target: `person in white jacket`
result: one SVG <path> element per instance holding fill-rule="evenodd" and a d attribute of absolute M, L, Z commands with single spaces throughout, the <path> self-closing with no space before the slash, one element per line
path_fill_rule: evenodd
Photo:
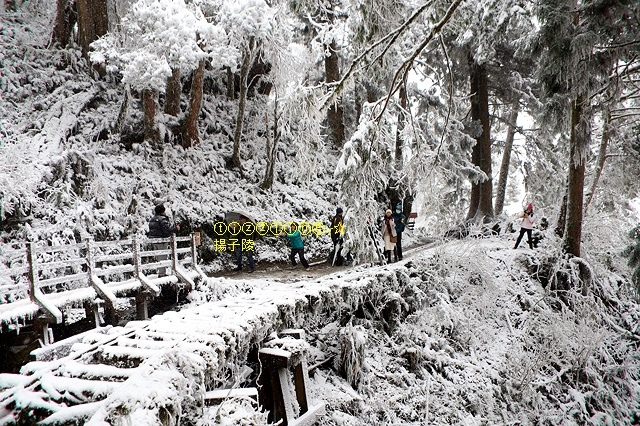
<path fill-rule="evenodd" d="M 533 210 L 533 206 L 530 202 L 520 217 L 522 219 L 520 233 L 517 239 L 515 244 L 514 249 L 517 249 L 526 231 L 528 238 L 528 242 L 530 249 L 533 249 L 532 236 L 532 230 L 535 219 Z"/>

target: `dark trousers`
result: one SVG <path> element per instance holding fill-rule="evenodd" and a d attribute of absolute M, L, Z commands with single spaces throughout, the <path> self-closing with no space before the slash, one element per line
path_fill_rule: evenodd
<path fill-rule="evenodd" d="M 521 241 L 526 231 L 528 238 L 528 242 L 530 249 L 533 249 L 532 238 L 532 229 L 520 228 L 520 233 L 517 239 L 515 244 L 514 249 L 517 248 Z"/>
<path fill-rule="evenodd" d="M 394 251 L 394 256 L 396 261 L 401 260 L 403 259 L 402 246 L 402 232 L 397 232 L 397 236 L 396 239 L 397 239 Z"/>
<path fill-rule="evenodd" d="M 238 268 L 242 268 L 242 257 L 243 253 L 246 254 L 247 259 L 250 270 L 254 270 L 254 266 L 255 266 L 254 262 L 253 251 L 251 250 L 243 252 L 240 246 L 238 246 L 235 251 L 236 257 L 236 264 Z"/>
<path fill-rule="evenodd" d="M 291 249 L 290 258 L 291 262 L 293 266 L 297 265 L 295 258 L 298 254 L 300 261 L 305 268 L 307 268 L 310 266 L 304 256 L 304 248 L 293 248 Z"/>

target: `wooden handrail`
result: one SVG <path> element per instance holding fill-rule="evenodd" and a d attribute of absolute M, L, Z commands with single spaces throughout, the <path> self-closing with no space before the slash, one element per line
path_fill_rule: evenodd
<path fill-rule="evenodd" d="M 3 285 L 3 288 L 18 288 L 18 277 L 26 275 L 28 279 L 28 287 L 27 292 L 29 299 L 40 307 L 49 321 L 62 322 L 63 316 L 59 308 L 46 299 L 54 293 L 61 294 L 74 290 L 55 291 L 55 285 L 73 281 L 85 282 L 84 287 L 92 287 L 100 299 L 104 301 L 109 308 L 113 308 L 116 297 L 100 277 L 116 274 L 133 273 L 133 278 L 139 282 L 139 287 L 154 296 L 160 295 L 160 288 L 144 273 L 160 267 L 171 267 L 177 277 L 193 288 L 194 282 L 181 264 L 191 264 L 202 278 L 207 279 L 197 264 L 196 241 L 195 235 L 179 237 L 174 235 L 170 238 L 149 238 L 137 236 L 126 240 L 96 242 L 90 239 L 80 244 L 72 244 L 61 246 L 38 246 L 29 241 L 24 249 L 8 248 L 3 253 L 11 252 L 12 262 L 21 265 L 0 270 L 0 277 L 7 278 L 11 277 L 16 284 Z M 165 250 L 140 250 L 143 245 L 160 242 L 170 242 L 170 248 Z M 142 258 L 150 258 L 164 254 L 171 255 L 171 259 L 142 264 Z M 178 243 L 190 243 L 187 247 L 178 247 Z M 48 288 L 49 294 L 43 294 L 40 288 Z M 2 305 L 10 305 L 18 302 L 11 302 Z M 178 259 L 183 255 L 183 260 Z"/>

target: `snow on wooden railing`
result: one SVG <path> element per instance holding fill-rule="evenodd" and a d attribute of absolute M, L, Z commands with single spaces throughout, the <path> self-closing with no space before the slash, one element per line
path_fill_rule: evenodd
<path fill-rule="evenodd" d="M 4 269 L 0 269 L 0 325 L 39 316 L 45 327 L 44 344 L 52 342 L 47 323 L 63 323 L 64 316 L 60 308 L 79 302 L 93 303 L 97 323 L 99 319 L 97 304 L 105 304 L 105 312 L 113 321 L 117 294 L 139 290 L 139 302 L 145 312 L 138 315 L 139 319 L 146 319 L 146 295 L 160 296 L 160 285 L 177 282 L 176 277 L 191 288 L 195 285 L 191 274 L 182 266 L 190 263 L 201 279 L 207 279 L 198 265 L 196 247 L 199 239 L 197 233 L 190 236 L 146 239 L 136 236 L 127 240 L 95 242 L 89 239 L 82 243 L 59 246 L 38 246 L 30 241 L 22 248 L 2 248 L 2 257 L 9 260 Z M 174 275 L 164 278 L 146 274 L 159 268 L 171 268 Z M 152 249 L 147 249 L 146 245 L 153 245 Z"/>

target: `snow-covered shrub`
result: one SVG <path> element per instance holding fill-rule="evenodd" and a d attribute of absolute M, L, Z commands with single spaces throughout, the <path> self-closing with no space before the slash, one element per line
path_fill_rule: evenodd
<path fill-rule="evenodd" d="M 362 327 L 356 326 L 350 323 L 341 330 L 339 340 L 340 353 L 336 360 L 336 367 L 341 376 L 347 380 L 354 389 L 358 389 L 363 380 L 366 369 L 365 358 L 366 336 L 366 332 Z"/>
<path fill-rule="evenodd" d="M 631 280 L 635 286 L 636 292 L 640 294 L 640 225 L 638 225 L 630 231 L 629 235 L 632 240 L 632 244 L 628 246 L 624 253 L 628 260 L 628 264 L 633 270 L 632 276 Z"/>

